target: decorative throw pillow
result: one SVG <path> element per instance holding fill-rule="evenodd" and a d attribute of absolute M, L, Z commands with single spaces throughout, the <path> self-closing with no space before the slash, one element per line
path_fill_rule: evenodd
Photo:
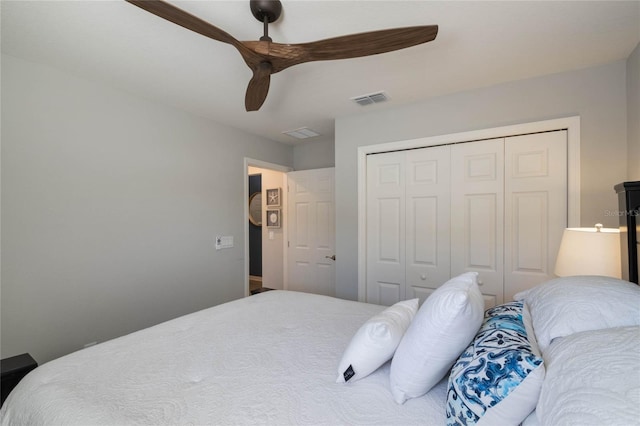
<path fill-rule="evenodd" d="M 402 301 L 397 303 L 374 316 L 361 326 L 353 337 L 343 355 L 338 368 L 337 383 L 353 382 L 367 376 L 391 359 L 406 330 L 417 312 L 419 299 Z"/>
<path fill-rule="evenodd" d="M 527 311 L 522 302 L 510 302 L 487 310 L 484 321 L 474 340 L 460 357 L 452 369 L 449 377 L 447 399 L 447 425 L 518 425 L 535 409 L 545 374 L 543 360 L 536 345 Z"/>
<path fill-rule="evenodd" d="M 477 284 L 477 272 L 469 272 L 453 278 L 434 291 L 422 305 L 401 341 L 392 360 L 390 372 L 391 392 L 396 402 L 402 404 L 408 399 L 418 397 L 426 393 L 444 377 L 460 354 L 470 342 L 482 323 L 484 308 L 484 300 Z"/>
<path fill-rule="evenodd" d="M 528 290 L 518 293 L 514 296 L 514 300 L 524 300 L 530 311 L 536 337 L 540 350 L 544 353 L 554 338 L 566 336 L 582 331 L 603 329 L 624 326 L 640 325 L 640 286 L 615 278 L 600 276 L 571 276 L 552 280 Z"/>

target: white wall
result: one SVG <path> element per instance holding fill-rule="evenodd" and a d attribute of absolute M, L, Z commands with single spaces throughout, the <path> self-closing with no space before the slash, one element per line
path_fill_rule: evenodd
<path fill-rule="evenodd" d="M 335 147 L 334 140 L 325 140 L 327 141 L 309 142 L 295 145 L 293 148 L 293 160 L 294 170 L 306 170 L 324 168 L 334 167 L 335 163 Z"/>
<path fill-rule="evenodd" d="M 357 147 L 367 145 L 475 130 L 577 115 L 581 116 L 581 223 L 589 227 L 598 222 L 613 227 L 617 226 L 617 217 L 607 217 L 606 213 L 617 208 L 617 198 L 612 186 L 625 180 L 627 173 L 627 130 L 625 60 L 592 68 L 502 84 L 495 86 L 441 97 L 410 105 L 336 119 L 335 157 L 336 175 L 336 248 L 336 296 L 350 299 L 357 299 L 358 280 L 357 271 L 357 231 L 358 227 L 357 196 Z"/>
<path fill-rule="evenodd" d="M 292 148 L 193 116 L 179 110 L 155 104 L 57 70 L 2 55 L 2 205 L 2 307 L 1 318 L 2 358 L 29 351 L 41 363 L 78 349 L 88 342 L 102 341 L 206 307 L 244 296 L 244 236 L 246 221 L 244 213 L 245 157 L 292 166 Z M 235 248 L 217 251 L 214 246 L 214 235 L 234 235 Z"/>
<path fill-rule="evenodd" d="M 627 82 L 627 107 L 628 151 L 627 162 L 628 160 L 628 172 L 627 181 L 640 181 L 640 44 L 638 44 L 628 59 L 626 64 Z"/>

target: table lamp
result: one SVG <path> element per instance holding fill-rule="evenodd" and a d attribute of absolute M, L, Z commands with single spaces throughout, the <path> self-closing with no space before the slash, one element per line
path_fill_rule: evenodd
<path fill-rule="evenodd" d="M 601 224 L 596 224 L 594 228 L 565 228 L 555 266 L 555 274 L 560 277 L 578 275 L 600 275 L 621 278 L 620 236 L 619 229 L 603 228 Z"/>

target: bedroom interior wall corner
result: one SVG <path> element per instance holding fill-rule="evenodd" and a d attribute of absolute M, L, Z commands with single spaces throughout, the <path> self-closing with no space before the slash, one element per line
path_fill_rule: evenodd
<path fill-rule="evenodd" d="M 293 165 L 295 171 L 335 167 L 335 142 L 332 138 L 328 140 L 323 140 L 297 144 L 293 146 Z"/>
<path fill-rule="evenodd" d="M 628 170 L 627 181 L 640 181 L 640 42 L 629 57 L 626 64 L 627 92 L 627 123 L 628 153 L 627 157 L 628 165 Z"/>
<path fill-rule="evenodd" d="M 2 59 L 2 119 L 1 270 L 2 279 L 1 320 L 2 358 L 29 352 L 40 364 L 78 349 L 90 342 L 108 340 L 200 309 L 243 297 L 245 216 L 243 212 L 245 178 L 242 167 L 245 156 L 291 167 L 293 160 L 292 147 L 252 135 L 178 110 L 142 99 L 97 82 L 81 79 L 62 71 L 3 54 Z M 234 248 L 215 251 L 215 235 L 234 235 Z"/>

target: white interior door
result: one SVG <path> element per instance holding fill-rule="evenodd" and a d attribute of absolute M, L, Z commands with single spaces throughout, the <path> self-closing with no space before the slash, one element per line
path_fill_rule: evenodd
<path fill-rule="evenodd" d="M 487 309 L 503 302 L 503 275 L 504 183 L 504 138 L 458 144 L 452 147 L 452 172 L 451 239 L 451 277 L 469 271 L 479 272 L 478 281 Z"/>
<path fill-rule="evenodd" d="M 564 229 L 567 225 L 567 130 L 510 137 L 505 140 L 505 300 L 512 300 L 514 294 L 554 278 L 555 261 Z"/>
<path fill-rule="evenodd" d="M 451 146 L 440 146 L 406 151 L 406 276 L 405 299 L 419 298 L 421 303 L 437 288 L 450 278 L 450 178 Z"/>
<path fill-rule="evenodd" d="M 405 230 L 405 165 L 406 151 L 367 156 L 367 205 L 366 209 L 367 243 L 367 287 L 366 302 L 384 305 L 391 305 L 405 298 L 405 247 L 406 243 Z"/>
<path fill-rule="evenodd" d="M 335 241 L 334 168 L 288 172 L 288 257 L 288 290 L 335 296 Z"/>

